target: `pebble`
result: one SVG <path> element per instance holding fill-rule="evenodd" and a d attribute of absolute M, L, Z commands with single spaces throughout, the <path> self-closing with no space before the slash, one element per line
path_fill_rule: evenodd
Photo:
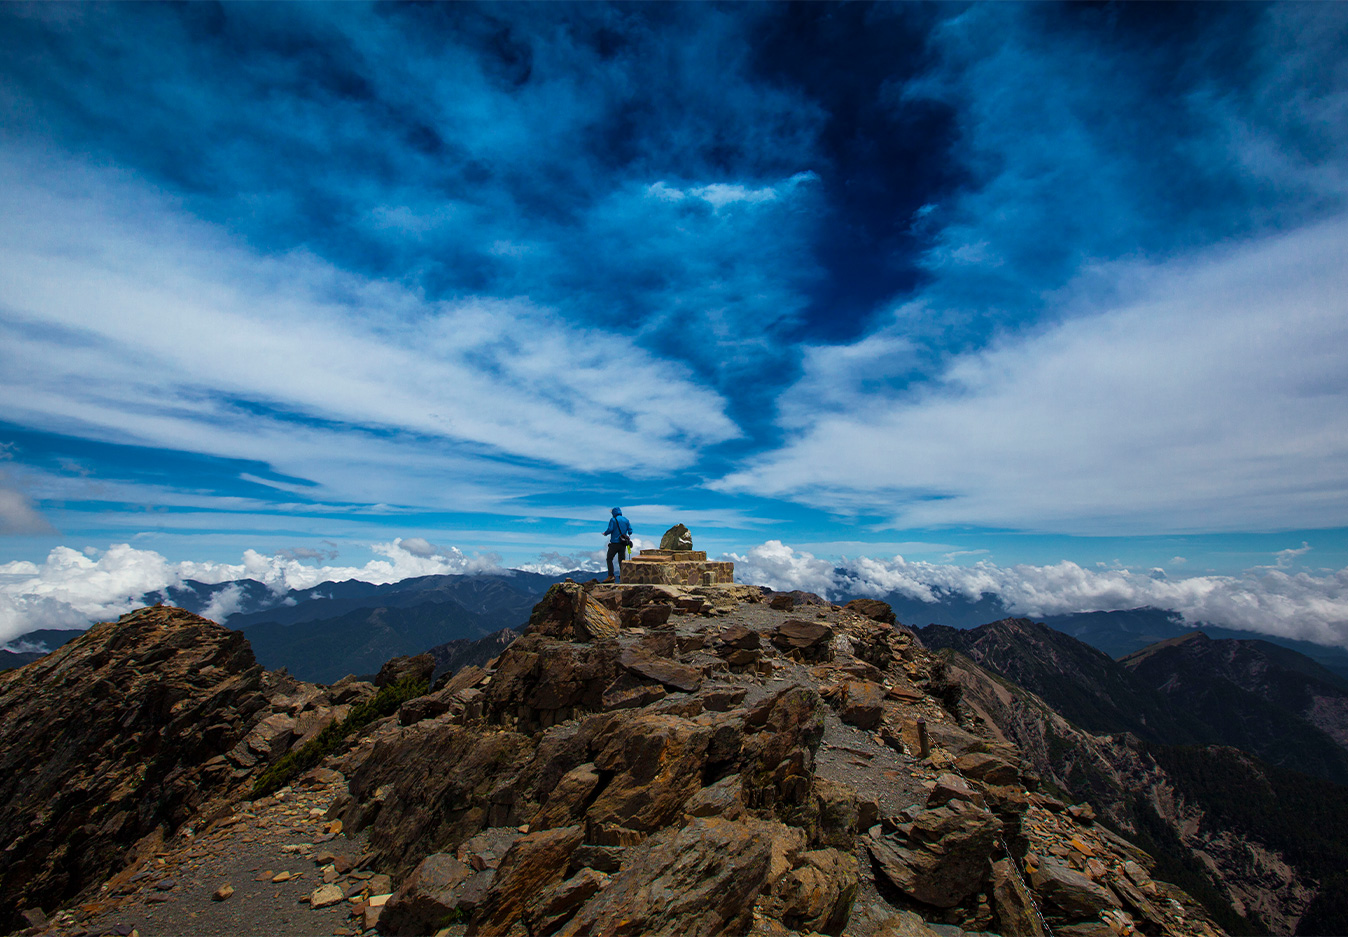
<path fill-rule="evenodd" d="M 291 872 L 284 870 L 272 877 L 271 881 L 274 883 L 280 883 L 288 881 L 293 877 Z"/>
<path fill-rule="evenodd" d="M 223 884 L 212 893 L 212 900 L 217 901 L 223 901 L 228 899 L 234 894 L 235 890 L 231 884 Z"/>

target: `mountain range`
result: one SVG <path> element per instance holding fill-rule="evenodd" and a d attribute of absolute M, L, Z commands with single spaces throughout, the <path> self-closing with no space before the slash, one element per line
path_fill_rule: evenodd
<path fill-rule="evenodd" d="M 1114 658 L 1119 658 L 1157 642 L 1185 635 L 1198 626 L 1211 638 L 1246 639 L 1257 638 L 1298 652 L 1348 680 L 1348 649 L 1318 644 L 1266 633 L 1236 630 L 1207 623 L 1186 623 L 1178 612 L 1152 607 L 1140 607 L 1126 610 L 1090 611 L 1034 617 L 1037 621 L 1099 649 Z M 1017 617 L 996 594 L 984 592 L 976 601 L 959 592 L 933 587 L 934 601 L 926 601 L 895 591 L 879 595 L 845 590 L 837 600 L 844 601 L 861 598 L 876 598 L 889 604 L 900 621 L 915 627 L 936 624 L 961 629 L 974 628 L 991 622 Z M 846 570 L 835 570 L 841 581 L 846 581 Z"/>
<path fill-rule="evenodd" d="M 247 632 L 259 660 L 271 668 L 284 667 L 304 680 L 332 681 L 348 673 L 372 673 L 391 655 L 419 652 L 447 641 L 470 640 L 524 623 L 532 606 L 552 584 L 569 578 L 582 582 L 598 574 L 583 569 L 551 575 L 506 569 L 500 572 L 419 577 L 388 584 L 373 584 L 356 580 L 326 582 L 307 588 L 275 593 L 259 580 L 242 580 L 212 584 L 190 581 L 139 597 L 142 603 L 177 606 Z M 1174 611 L 1147 607 L 1128 610 L 1079 612 L 1036 619 L 1117 659 L 1163 640 L 1184 636 L 1194 630 Z M 899 621 L 918 627 L 930 624 L 966 629 L 1013 617 L 1000 598 L 988 592 L 975 599 L 937 587 L 931 603 L 895 591 L 878 597 L 891 606 Z M 1212 638 L 1241 640 L 1255 638 L 1296 651 L 1348 680 L 1348 649 L 1202 624 L 1202 631 Z M 24 664 L 78 634 L 79 630 L 44 630 L 20 636 L 0 650 L 0 669 Z M 839 603 L 877 595 L 846 592 L 836 597 Z"/>

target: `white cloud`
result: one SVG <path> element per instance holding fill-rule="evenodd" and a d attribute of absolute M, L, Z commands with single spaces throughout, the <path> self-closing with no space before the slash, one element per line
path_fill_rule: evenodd
<path fill-rule="evenodd" d="M 597 572 L 605 569 L 606 549 L 594 551 L 579 551 L 568 554 L 552 551 L 541 553 L 536 561 L 524 564 L 518 567 L 520 570 L 547 575 L 553 575 L 578 570 Z"/>
<path fill-rule="evenodd" d="M 9 418 L 86 435 L 265 461 L 291 477 L 309 478 L 345 493 L 378 485 L 378 478 L 436 472 L 442 479 L 454 462 L 470 465 L 476 478 L 489 469 L 482 456 L 507 456 L 586 471 L 618 464 L 637 476 L 688 466 L 701 446 L 737 436 L 721 396 L 699 385 L 681 365 L 657 359 L 620 334 L 577 326 L 522 299 L 430 302 L 396 282 L 362 280 L 301 252 L 275 258 L 256 254 L 204 224 L 174 214 L 167 202 L 106 174 L 66 164 L 41 171 L 11 158 L 0 164 L 0 274 L 7 286 L 0 318 L 0 385 Z M 517 480 L 530 472 L 507 464 L 500 475 Z"/>
<path fill-rule="evenodd" d="M 747 555 L 726 554 L 723 558 L 736 563 L 736 579 L 741 582 L 765 586 L 780 591 L 800 590 L 825 595 L 835 587 L 834 564 L 803 551 L 796 551 L 779 540 L 770 540 L 749 550 Z"/>
<path fill-rule="evenodd" d="M 893 592 L 926 602 L 936 602 L 943 591 L 976 600 L 986 593 L 996 594 L 1013 613 L 1033 617 L 1096 610 L 1119 610 L 1150 606 L 1179 612 L 1191 624 L 1205 623 L 1333 645 L 1348 646 L 1348 568 L 1318 576 L 1259 567 L 1238 576 L 1202 576 L 1172 579 L 1151 569 L 1135 572 L 1125 568 L 1087 569 L 1069 561 L 1044 566 L 1020 565 L 1002 567 L 986 561 L 964 566 L 909 561 L 900 556 L 889 559 L 862 557 L 833 564 L 774 540 L 749 550 L 747 556 L 728 555 L 737 565 L 736 580 L 781 589 L 801 589 L 832 597 L 844 593 L 878 596 Z"/>
<path fill-rule="evenodd" d="M 243 589 L 235 583 L 217 592 L 201 613 L 202 617 L 222 623 L 231 615 L 238 610 L 244 598 Z"/>
<path fill-rule="evenodd" d="M 1279 551 L 1275 554 L 1276 567 L 1285 568 L 1289 566 L 1299 557 L 1311 551 L 1311 548 L 1304 540 L 1300 548 L 1290 548 Z"/>
<path fill-rule="evenodd" d="M 764 186 L 755 187 L 737 183 L 713 183 L 701 186 L 693 186 L 683 189 L 670 185 L 662 180 L 646 186 L 646 195 L 661 201 L 679 202 L 689 198 L 702 200 L 718 211 L 727 206 L 737 203 L 753 204 L 778 200 L 784 192 L 789 193 L 798 186 L 818 180 L 818 176 L 810 170 L 796 174 L 786 180 L 780 187 Z"/>
<path fill-rule="evenodd" d="M 372 544 L 371 549 L 382 557 L 359 567 L 311 566 L 285 555 L 266 556 L 248 549 L 239 564 L 184 561 L 171 563 L 157 552 L 120 544 L 92 556 L 62 546 L 52 550 L 42 565 L 22 561 L 0 564 L 0 642 L 39 628 L 79 628 L 99 620 L 110 620 L 138 606 L 138 597 L 190 579 L 208 583 L 221 583 L 244 579 L 260 580 L 275 592 L 310 588 L 324 582 L 353 579 L 375 583 L 388 583 L 419 576 L 481 572 L 499 569 L 499 558 L 492 554 L 467 555 L 452 546 L 427 557 L 405 549 L 401 537 L 390 542 Z M 227 590 L 215 597 L 207 617 L 226 616 L 237 608 L 238 597 Z"/>
<path fill-rule="evenodd" d="M 21 492 L 3 485 L 3 476 L 0 476 L 0 535 L 25 535 L 54 533 L 55 529 L 33 506 L 29 499 Z"/>
<path fill-rule="evenodd" d="M 1093 270 L 1059 299 L 1066 319 L 1033 335 L 1009 336 L 985 350 L 956 357 L 938 378 L 901 396 L 855 393 L 845 409 L 808 415 L 794 410 L 788 444 L 723 479 L 719 487 L 835 508 L 892 506 L 896 524 L 911 527 L 969 524 L 1084 533 L 1251 530 L 1348 526 L 1348 252 L 1348 217 L 1181 263 L 1108 265 Z M 1090 298 L 1103 295 L 1120 297 L 1109 304 Z"/>
<path fill-rule="evenodd" d="M 1013 613 L 1032 617 L 1092 610 L 1114 610 L 1150 606 L 1177 611 L 1191 624 L 1200 622 L 1348 647 L 1348 568 L 1318 575 L 1259 566 L 1240 575 L 1170 578 L 1151 569 L 1136 571 L 1118 567 L 1084 568 L 1074 563 L 1003 566 L 984 561 L 964 566 L 864 556 L 835 563 L 771 539 L 742 554 L 725 555 L 736 564 L 736 580 L 783 590 L 801 589 L 833 598 L 843 593 L 879 596 L 893 591 L 925 602 L 936 602 L 942 592 L 977 599 L 987 592 L 998 596 Z M 0 643 L 39 628 L 83 628 L 92 621 L 111 619 L 135 607 L 139 596 L 190 580 L 221 584 L 251 577 L 279 592 L 350 579 L 383 584 L 417 576 L 499 570 L 499 559 L 492 555 L 467 555 L 455 548 L 439 548 L 430 556 L 421 555 L 424 544 L 398 539 L 371 547 L 381 557 L 360 567 L 308 566 L 290 557 L 246 551 L 240 563 L 170 562 L 156 552 L 121 544 L 91 556 L 65 547 L 54 548 L 42 565 L 24 561 L 0 564 Z M 577 569 L 603 570 L 604 550 L 544 554 L 522 569 L 551 574 Z M 219 621 L 237 609 L 238 589 L 225 589 L 215 597 L 206 615 Z M 655 541 L 639 540 L 637 549 L 653 546 Z"/>

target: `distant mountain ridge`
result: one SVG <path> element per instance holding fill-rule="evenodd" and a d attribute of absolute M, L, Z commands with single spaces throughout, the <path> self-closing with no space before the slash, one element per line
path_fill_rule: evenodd
<path fill-rule="evenodd" d="M 207 617 L 234 630 L 244 630 L 259 661 L 270 670 L 283 668 L 301 679 L 328 684 L 348 674 L 374 674 L 390 657 L 419 653 L 451 641 L 473 642 L 506 629 L 522 627 L 536 603 L 552 584 L 566 579 L 589 580 L 598 574 L 579 570 L 550 575 L 508 569 L 500 572 L 422 576 L 383 585 L 354 580 L 324 582 L 312 587 L 275 593 L 260 581 L 248 579 L 219 583 L 192 581 L 142 595 L 140 601 L 148 606 L 165 604 Z M 83 630 L 31 632 L 12 641 L 13 650 L 0 650 L 0 670 L 23 666 L 82 634 Z"/>
<path fill-rule="evenodd" d="M 1026 619 L 1007 619 L 965 631 L 932 625 L 918 631 L 928 646 L 956 649 L 987 668 L 1037 694 L 1068 719 L 1094 733 L 1129 732 L 1146 741 L 1166 745 L 1226 745 L 1241 749 L 1273 765 L 1348 785 L 1348 682 L 1298 653 L 1262 640 L 1211 639 L 1199 630 L 1169 639 L 1117 661 L 1062 632 Z"/>
<path fill-rule="evenodd" d="M 1047 779 L 1104 810 L 1110 821 L 1166 861 L 1167 873 L 1216 909 L 1213 900 L 1230 903 L 1231 913 L 1222 923 L 1230 933 L 1341 934 L 1348 921 L 1348 901 L 1343 900 L 1348 843 L 1340 834 L 1348 822 L 1348 754 L 1340 742 L 1348 720 L 1337 715 L 1348 705 L 1348 683 L 1296 652 L 1259 640 L 1208 639 L 1202 632 L 1189 632 L 1117 661 L 1066 634 L 1026 619 L 1007 619 L 970 630 L 931 625 L 918 631 L 926 645 L 953 650 L 1009 682 L 991 685 L 953 658 L 951 666 L 966 686 L 965 700 L 1031 756 Z"/>
<path fill-rule="evenodd" d="M 1348 649 L 1289 638 L 1263 632 L 1236 630 L 1206 623 L 1186 624 L 1179 612 L 1146 606 L 1126 610 L 1100 610 L 1030 617 L 1103 651 L 1111 657 L 1119 658 L 1157 642 L 1189 633 L 1199 627 L 1212 638 L 1248 639 L 1257 638 L 1297 651 L 1348 680 Z M 960 629 L 975 628 L 994 621 L 1024 617 L 1015 613 L 994 593 L 984 592 L 975 601 L 964 594 L 936 586 L 931 589 L 936 601 L 929 602 L 895 590 L 883 594 L 844 588 L 836 599 L 840 602 L 861 598 L 877 598 L 888 603 L 900 621 L 914 628 L 934 624 Z M 848 571 L 839 567 L 834 573 L 842 583 L 848 583 Z"/>
<path fill-rule="evenodd" d="M 540 598 L 556 580 L 585 575 L 577 572 L 556 577 L 524 572 L 417 577 L 390 584 L 345 583 L 325 584 L 287 596 L 295 604 L 282 603 L 260 611 L 228 617 L 227 627 L 245 631 L 260 662 L 272 669 L 283 667 L 302 679 L 328 684 L 348 674 L 373 674 L 389 657 L 419 653 L 448 642 L 475 641 L 506 629 L 521 627 Z"/>

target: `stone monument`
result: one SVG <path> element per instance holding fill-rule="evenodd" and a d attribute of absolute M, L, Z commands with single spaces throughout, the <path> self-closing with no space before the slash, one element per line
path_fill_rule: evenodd
<path fill-rule="evenodd" d="M 621 580 L 624 585 L 639 584 L 657 584 L 683 586 L 730 584 L 734 583 L 734 563 L 721 561 L 708 561 L 705 551 L 693 551 L 691 534 L 683 524 L 677 524 L 664 533 L 659 549 L 643 549 L 639 554 L 623 563 Z"/>

